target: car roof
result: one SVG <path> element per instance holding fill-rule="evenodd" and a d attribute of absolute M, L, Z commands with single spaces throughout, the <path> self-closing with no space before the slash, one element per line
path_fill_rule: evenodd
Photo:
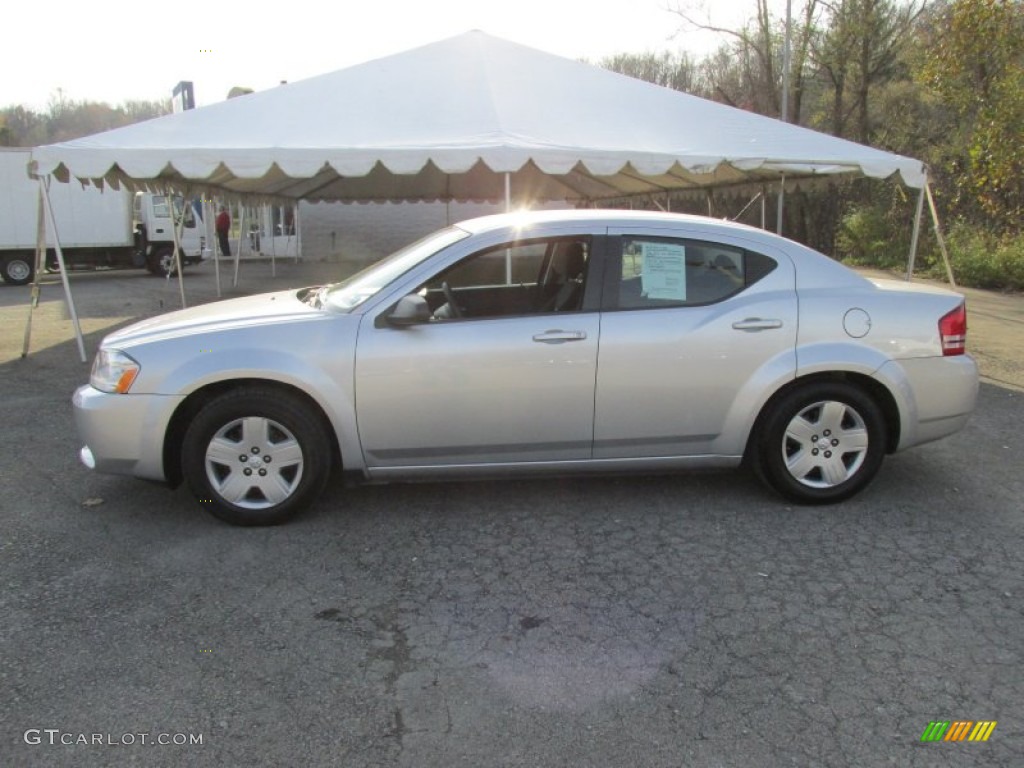
<path fill-rule="evenodd" d="M 603 224 L 615 227 L 618 223 L 651 226 L 684 224 L 703 227 L 725 232 L 771 234 L 745 224 L 702 216 L 676 213 L 613 209 L 545 209 L 541 210 L 523 210 L 474 218 L 459 222 L 457 226 L 473 234 L 477 234 L 507 228 L 556 223 Z"/>

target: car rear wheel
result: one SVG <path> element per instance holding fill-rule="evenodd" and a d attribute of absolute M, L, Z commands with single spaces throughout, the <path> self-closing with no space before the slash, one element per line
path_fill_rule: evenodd
<path fill-rule="evenodd" d="M 859 492 L 874 478 L 884 458 L 886 441 L 886 426 L 882 412 L 870 396 L 856 386 L 843 382 L 819 382 L 800 387 L 786 394 L 771 406 L 763 422 L 754 448 L 757 473 L 772 487 L 784 496 L 799 503 L 820 504 L 839 502 Z"/>
<path fill-rule="evenodd" d="M 330 468 L 330 441 L 325 426 L 311 408 L 297 398 L 269 388 L 248 387 L 230 391 L 213 399 L 201 409 L 187 430 L 182 445 L 182 465 L 185 477 L 193 493 L 217 517 L 231 524 L 245 526 L 274 525 L 287 521 L 315 500 L 324 489 Z"/>

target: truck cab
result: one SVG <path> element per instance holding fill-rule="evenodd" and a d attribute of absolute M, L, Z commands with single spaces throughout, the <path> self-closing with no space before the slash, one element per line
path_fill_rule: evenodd
<path fill-rule="evenodd" d="M 205 237 L 199 224 L 201 220 L 201 211 L 191 204 L 187 204 L 182 196 L 140 192 L 135 195 L 133 207 L 133 217 L 138 265 L 145 266 L 150 272 L 160 275 L 175 274 L 174 253 L 174 223 L 182 220 L 180 245 L 181 249 L 181 261 L 183 265 L 200 263 L 204 257 Z M 171 204 L 174 209 L 174 218 L 171 217 Z"/>

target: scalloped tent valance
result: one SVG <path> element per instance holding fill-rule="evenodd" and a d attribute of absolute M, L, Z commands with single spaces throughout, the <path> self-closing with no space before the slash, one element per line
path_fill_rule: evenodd
<path fill-rule="evenodd" d="M 696 188 L 834 174 L 861 174 L 878 178 L 897 176 L 908 186 L 921 188 L 926 180 L 923 163 L 695 97 L 473 31 L 399 54 L 258 93 L 72 141 L 36 148 L 31 155 L 36 174 L 114 184 L 176 186 L 224 194 L 314 200 L 502 200 L 508 174 L 517 199 L 589 201 Z"/>

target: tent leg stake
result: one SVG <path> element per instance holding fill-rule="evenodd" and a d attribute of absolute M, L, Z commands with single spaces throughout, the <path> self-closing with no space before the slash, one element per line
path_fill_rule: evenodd
<path fill-rule="evenodd" d="M 185 206 L 189 204 L 188 186 L 185 191 L 182 197 L 182 212 L 179 220 L 176 225 L 173 218 L 174 212 L 174 195 L 168 190 L 169 207 L 172 215 L 172 232 L 174 239 L 174 256 L 178 280 L 182 308 L 186 308 L 186 300 L 183 279 L 183 272 L 181 254 L 181 244 L 182 232 L 186 211 Z"/>
<path fill-rule="evenodd" d="M 906 278 L 908 282 L 912 279 L 915 264 L 918 245 L 925 193 L 925 187 L 921 187 L 916 204 L 910 249 L 908 257 L 908 264 Z"/>
<path fill-rule="evenodd" d="M 44 203 L 42 189 L 38 195 L 37 218 L 37 238 L 34 259 L 35 266 L 33 283 L 31 288 L 29 308 L 23 341 L 22 358 L 27 356 L 30 344 L 31 328 L 34 310 L 38 307 L 41 290 L 39 280 L 45 262 L 46 244 Z"/>
<path fill-rule="evenodd" d="M 954 277 L 948 252 L 943 235 L 942 235 L 940 222 L 929 182 L 926 177 L 924 188 L 932 217 L 934 231 L 936 236 L 943 259 L 948 279 L 952 287 L 956 287 L 956 283 Z"/>
<path fill-rule="evenodd" d="M 763 200 L 762 193 L 759 192 L 744 206 L 738 214 L 730 219 L 732 221 L 738 221 L 746 212 L 760 197 L 762 201 L 762 225 L 763 223 Z"/>
<path fill-rule="evenodd" d="M 83 335 L 71 291 L 65 262 L 51 202 L 49 197 L 47 184 L 40 177 L 40 184 L 45 203 L 48 224 L 53 233 L 56 254 L 67 303 L 74 328 L 81 362 L 87 362 Z"/>

